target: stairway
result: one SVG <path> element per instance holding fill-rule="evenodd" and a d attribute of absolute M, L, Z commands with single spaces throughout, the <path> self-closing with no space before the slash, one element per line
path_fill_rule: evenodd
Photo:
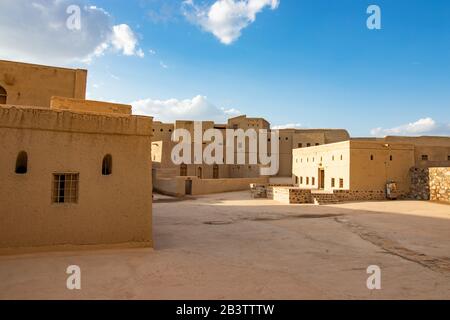
<path fill-rule="evenodd" d="M 312 197 L 314 204 L 319 205 L 336 204 L 341 202 L 335 195 L 334 193 L 314 193 L 313 192 Z"/>

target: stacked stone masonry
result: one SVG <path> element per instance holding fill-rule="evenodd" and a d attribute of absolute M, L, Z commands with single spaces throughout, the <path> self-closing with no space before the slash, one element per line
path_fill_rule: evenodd
<path fill-rule="evenodd" d="M 371 191 L 346 190 L 334 190 L 333 192 L 336 198 L 340 201 L 367 201 L 386 200 L 386 195 L 384 191 L 377 190 Z"/>
<path fill-rule="evenodd" d="M 430 200 L 435 201 L 441 201 L 450 203 L 450 167 L 443 168 L 429 168 L 429 182 L 430 196 Z"/>
<path fill-rule="evenodd" d="M 410 170 L 411 180 L 411 189 L 409 197 L 418 200 L 430 200 L 435 201 L 450 202 L 450 167 L 433 167 L 431 168 L 413 168 Z"/>

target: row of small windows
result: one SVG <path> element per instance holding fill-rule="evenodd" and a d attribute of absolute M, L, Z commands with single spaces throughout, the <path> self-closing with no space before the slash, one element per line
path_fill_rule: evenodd
<path fill-rule="evenodd" d="M 423 155 L 422 158 L 422 160 L 428 160 L 428 156 L 427 155 Z M 370 155 L 370 159 L 371 161 L 375 160 L 375 156 L 374 155 Z M 393 157 L 391 154 L 389 157 L 390 162 L 391 161 L 393 161 Z M 306 162 L 309 163 L 310 157 L 306 158 Z M 333 160 L 331 161 L 335 161 L 335 156 L 333 155 L 331 159 Z M 343 155 L 340 155 L 340 159 L 342 162 L 343 158 Z M 312 162 L 315 162 L 315 157 L 312 157 Z M 320 162 L 324 161 L 323 160 L 323 157 L 320 157 Z M 303 163 L 303 158 L 301 158 L 300 161 L 300 163 Z M 450 161 L 450 156 L 448 156 L 448 160 Z M 296 163 L 298 163 L 298 159 L 296 159 Z"/>
<path fill-rule="evenodd" d="M 162 128 L 158 131 L 163 132 L 164 132 L 164 129 Z M 172 129 L 170 129 L 167 131 L 172 132 Z M 151 131 L 155 132 L 155 129 L 154 129 Z"/>
<path fill-rule="evenodd" d="M 306 186 L 310 184 L 311 181 L 311 185 L 314 186 L 316 181 L 315 177 L 311 177 L 311 180 L 310 177 L 300 177 L 299 182 L 300 185 L 303 185 L 305 181 Z M 341 178 L 339 180 L 339 188 L 344 188 L 344 180 L 345 179 Z M 336 180 L 335 178 L 331 178 L 331 187 L 334 188 L 336 187 Z"/>
<path fill-rule="evenodd" d="M 424 161 L 428 161 L 430 160 L 428 155 L 421 155 L 421 160 Z M 450 155 L 447 156 L 447 161 L 450 161 Z"/>
<path fill-rule="evenodd" d="M 16 159 L 15 172 L 15 173 L 21 175 L 26 174 L 28 171 L 28 156 L 27 152 L 23 151 L 20 151 Z M 107 176 L 112 174 L 112 155 L 108 154 L 104 156 L 102 163 L 102 175 Z"/>
<path fill-rule="evenodd" d="M 307 164 L 308 162 L 309 164 L 310 159 L 308 156 L 306 159 Z M 314 157 L 311 158 L 312 162 L 315 162 L 316 158 Z M 332 159 L 333 162 L 335 160 L 335 156 L 333 154 Z M 320 157 L 320 162 L 324 161 L 323 160 L 323 157 Z M 300 161 L 300 163 L 303 163 L 303 158 L 301 158 Z M 341 160 L 343 160 L 343 156 L 341 154 L 340 159 Z M 296 159 L 296 163 L 298 163 L 298 159 Z"/>
<path fill-rule="evenodd" d="M 180 176 L 184 177 L 187 176 L 188 170 L 188 168 L 186 164 L 181 164 L 180 167 Z M 216 165 L 213 165 L 213 179 L 219 179 L 219 167 L 216 163 Z M 204 178 L 203 177 L 203 169 L 200 167 L 198 167 L 197 170 L 197 177 L 200 179 Z"/>
<path fill-rule="evenodd" d="M 298 143 L 298 148 L 303 148 L 303 143 Z M 307 147 L 311 147 L 312 145 L 311 143 L 307 143 L 306 146 Z M 315 146 L 319 146 L 321 144 L 319 143 L 315 143 Z"/>

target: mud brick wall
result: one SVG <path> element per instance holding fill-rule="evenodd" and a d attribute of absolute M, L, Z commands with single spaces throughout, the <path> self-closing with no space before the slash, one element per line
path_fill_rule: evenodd
<path fill-rule="evenodd" d="M 290 185 L 284 184 L 268 184 L 266 188 L 266 192 L 267 198 L 272 200 L 274 199 L 273 194 L 273 188 L 276 187 L 293 187 L 293 185 L 291 183 Z"/>

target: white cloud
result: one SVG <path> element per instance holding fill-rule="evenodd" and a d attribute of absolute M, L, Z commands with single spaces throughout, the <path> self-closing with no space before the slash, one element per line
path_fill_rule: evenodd
<path fill-rule="evenodd" d="M 185 0 L 183 3 L 185 16 L 192 22 L 198 25 L 205 31 L 210 32 L 220 40 L 224 44 L 229 45 L 239 38 L 243 29 L 247 27 L 256 20 L 256 15 L 267 7 L 273 10 L 278 8 L 280 0 L 217 0 L 210 6 L 197 6 L 193 0 Z"/>
<path fill-rule="evenodd" d="M 162 61 L 160 61 L 160 66 L 165 69 L 168 69 L 169 68 L 168 65 L 167 65 Z"/>
<path fill-rule="evenodd" d="M 279 125 L 274 126 L 271 128 L 275 130 L 288 129 L 296 129 L 305 128 L 299 123 L 289 123 L 291 124 Z"/>
<path fill-rule="evenodd" d="M 137 47 L 138 41 L 135 35 L 129 26 L 125 24 L 121 24 L 113 26 L 113 34 L 111 40 L 112 45 L 118 50 L 123 52 L 123 54 L 129 56 L 136 55 L 140 57 L 144 56 L 143 50 Z"/>
<path fill-rule="evenodd" d="M 72 63 L 82 61 L 90 61 L 93 57 L 102 55 L 109 51 L 119 52 L 125 55 L 143 56 L 143 51 L 139 48 L 136 36 L 128 25 L 122 24 L 114 26 L 112 17 L 103 9 L 92 6 L 86 6 L 83 0 L 0 0 L 0 59 L 14 60 L 38 63 L 66 65 Z M 66 22 L 73 13 L 66 13 L 67 8 L 73 5 L 78 6 L 80 10 L 80 30 L 69 29 Z"/>
<path fill-rule="evenodd" d="M 411 123 L 406 124 L 391 128 L 383 128 L 381 127 L 372 129 L 370 133 L 374 136 L 401 135 L 413 136 L 426 135 L 450 135 L 450 123 L 445 124 L 439 123 L 429 117 L 423 118 Z"/>
<path fill-rule="evenodd" d="M 132 102 L 133 110 L 133 114 L 153 116 L 156 120 L 166 122 L 173 122 L 176 120 L 211 120 L 217 122 L 225 122 L 227 119 L 241 114 L 237 109 L 230 109 L 220 108 L 211 103 L 205 96 L 198 95 L 191 99 L 180 100 L 176 99 L 162 100 L 145 99 Z"/>

